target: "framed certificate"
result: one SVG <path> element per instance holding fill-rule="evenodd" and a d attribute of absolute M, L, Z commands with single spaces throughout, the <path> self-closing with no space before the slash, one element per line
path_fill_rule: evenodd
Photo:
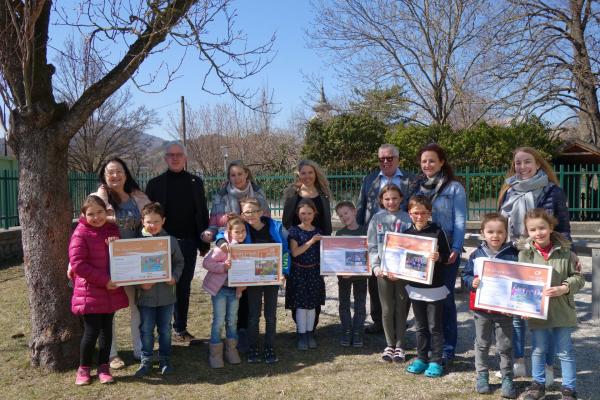
<path fill-rule="evenodd" d="M 320 241 L 320 265 L 321 275 L 370 276 L 371 270 L 369 265 L 367 241 L 366 236 L 323 236 Z"/>
<path fill-rule="evenodd" d="M 480 283 L 477 289 L 475 301 L 475 307 L 500 312 L 540 319 L 547 319 L 549 297 L 542 295 L 542 291 L 551 285 L 552 266 L 514 262 L 487 258 L 483 258 L 475 264 L 474 274 L 480 277 Z"/>
<path fill-rule="evenodd" d="M 111 280 L 119 286 L 133 285 L 147 283 L 166 282 L 171 280 L 171 257 L 170 238 L 168 237 L 149 237 L 137 239 L 120 239 L 109 243 L 110 267 Z"/>
<path fill-rule="evenodd" d="M 267 243 L 265 244 L 242 244 L 230 246 L 230 254 L 232 265 L 228 272 L 228 285 L 232 287 L 241 286 L 282 285 L 282 245 L 279 243 Z"/>
<path fill-rule="evenodd" d="M 384 272 L 389 273 L 400 279 L 427 284 L 431 284 L 433 277 L 434 262 L 429 259 L 431 253 L 437 251 L 437 239 L 435 238 L 411 235 L 392 232 L 386 232 L 384 239 L 384 245 L 381 265 Z"/>

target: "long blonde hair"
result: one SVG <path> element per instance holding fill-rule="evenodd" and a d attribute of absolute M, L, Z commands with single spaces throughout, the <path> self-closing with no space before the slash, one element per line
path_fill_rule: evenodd
<path fill-rule="evenodd" d="M 285 194 L 285 198 L 291 197 L 299 190 L 302 185 L 299 178 L 300 171 L 303 167 L 308 166 L 312 167 L 315 172 L 315 186 L 318 192 L 322 194 L 327 198 L 330 198 L 331 194 L 328 181 L 320 166 L 315 162 L 311 160 L 301 160 L 294 171 L 294 174 L 296 178 L 294 182 L 286 189 Z"/>
<path fill-rule="evenodd" d="M 560 186 L 560 183 L 551 165 L 544 158 L 539 151 L 531 147 L 518 147 L 513 151 L 511 165 L 505 177 L 507 179 L 515 175 L 516 174 L 515 167 L 514 159 L 517 153 L 522 152 L 527 153 L 533 156 L 535 161 L 546 174 L 548 176 L 548 180 L 552 182 L 558 186 Z M 502 206 L 502 202 L 505 195 L 510 186 L 505 182 L 501 188 L 498 198 L 498 207 Z"/>

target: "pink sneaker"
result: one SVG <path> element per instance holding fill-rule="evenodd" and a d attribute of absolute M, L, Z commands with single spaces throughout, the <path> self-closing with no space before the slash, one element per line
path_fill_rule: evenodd
<path fill-rule="evenodd" d="M 76 374 L 76 379 L 75 384 L 79 386 L 88 385 L 91 383 L 90 368 L 90 367 L 83 366 L 79 366 L 79 367 Z"/>
<path fill-rule="evenodd" d="M 105 384 L 114 382 L 114 380 L 110 372 L 109 364 L 103 364 L 98 367 L 98 376 L 100 383 Z"/>

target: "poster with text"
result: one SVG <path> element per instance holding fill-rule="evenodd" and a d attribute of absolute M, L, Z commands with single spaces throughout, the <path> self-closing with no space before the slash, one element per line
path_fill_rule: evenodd
<path fill-rule="evenodd" d="M 384 239 L 384 243 L 381 266 L 384 273 L 391 273 L 394 277 L 405 280 L 427 284 L 431 284 L 433 279 L 434 262 L 429 260 L 429 256 L 437 250 L 437 239 L 434 238 L 390 232 L 386 232 Z"/>
<path fill-rule="evenodd" d="M 146 237 L 148 238 L 130 239 L 120 239 L 109 243 L 110 265 L 110 270 L 111 280 L 119 286 L 124 286 L 148 283 L 166 282 L 171 280 L 171 262 L 170 255 L 171 253 L 169 237 Z"/>
<path fill-rule="evenodd" d="M 366 276 L 371 276 L 371 270 L 369 264 L 368 255 L 367 240 L 366 236 L 323 236 L 320 242 L 320 261 L 321 275 Z"/>
<path fill-rule="evenodd" d="M 263 244 L 239 244 L 230 246 L 230 254 L 232 265 L 228 272 L 228 285 L 232 287 L 243 286 L 276 285 L 281 285 L 282 281 L 282 245 L 279 243 L 267 243 Z"/>

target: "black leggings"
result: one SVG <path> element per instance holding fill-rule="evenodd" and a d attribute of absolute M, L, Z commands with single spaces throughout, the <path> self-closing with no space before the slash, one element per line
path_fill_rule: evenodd
<path fill-rule="evenodd" d="M 84 331 L 80 346 L 80 366 L 91 366 L 93 354 L 97 339 L 99 350 L 98 365 L 108 364 L 112 338 L 112 326 L 114 313 L 108 314 L 87 314 L 83 315 L 84 327 Z"/>

